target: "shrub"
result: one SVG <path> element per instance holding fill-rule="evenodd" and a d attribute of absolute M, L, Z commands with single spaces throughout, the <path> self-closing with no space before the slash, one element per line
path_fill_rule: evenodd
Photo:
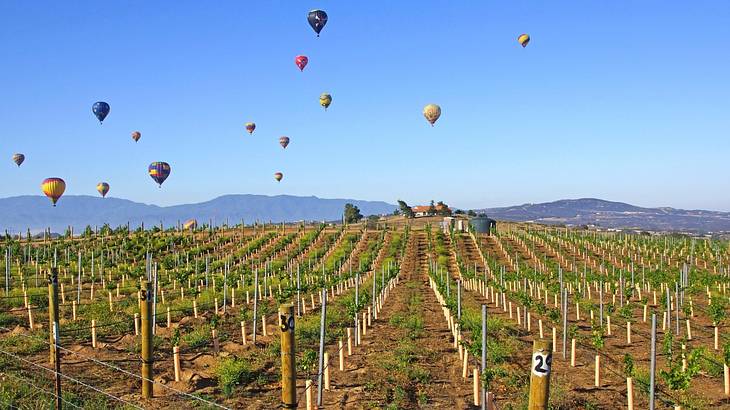
<path fill-rule="evenodd" d="M 218 386 L 227 397 L 231 395 L 235 387 L 248 382 L 252 379 L 252 373 L 247 362 L 242 359 L 233 357 L 220 360 L 216 369 L 216 373 L 218 380 Z"/>

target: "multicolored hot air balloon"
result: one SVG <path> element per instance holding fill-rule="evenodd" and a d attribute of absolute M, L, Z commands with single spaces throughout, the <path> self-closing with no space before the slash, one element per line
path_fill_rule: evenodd
<path fill-rule="evenodd" d="M 326 93 L 322 93 L 319 98 L 320 104 L 326 110 L 330 105 L 332 101 L 332 98 L 330 94 Z"/>
<path fill-rule="evenodd" d="M 528 44 L 530 42 L 530 38 L 529 34 L 522 34 L 518 37 L 518 41 L 523 48 L 525 48 Z"/>
<path fill-rule="evenodd" d="M 316 9 L 309 12 L 307 18 L 309 23 L 313 30 L 317 33 L 317 37 L 319 37 L 319 34 L 326 24 L 328 20 L 328 17 L 326 11 Z"/>
<path fill-rule="evenodd" d="M 423 115 L 432 126 L 434 126 L 434 124 L 439 118 L 441 114 L 441 109 L 438 105 L 434 104 L 429 104 L 424 107 L 423 111 Z"/>
<path fill-rule="evenodd" d="M 41 185 L 41 189 L 46 196 L 51 199 L 53 206 L 55 207 L 58 200 L 63 194 L 65 190 L 66 185 L 63 179 L 54 177 L 52 178 L 48 178 L 43 181 Z"/>
<path fill-rule="evenodd" d="M 108 115 L 110 111 L 110 106 L 107 102 L 100 101 L 93 104 L 92 111 L 101 124 Z"/>
<path fill-rule="evenodd" d="M 21 166 L 25 159 L 25 157 L 23 154 L 19 153 L 15 153 L 12 157 L 13 162 L 19 167 Z"/>
<path fill-rule="evenodd" d="M 303 55 L 299 55 L 295 57 L 295 63 L 300 70 L 302 72 L 308 63 L 308 57 Z"/>
<path fill-rule="evenodd" d="M 171 168 L 169 164 L 165 162 L 154 162 L 149 165 L 148 170 L 150 177 L 161 187 L 162 183 L 167 179 L 171 172 Z"/>
<path fill-rule="evenodd" d="M 97 191 L 102 195 L 103 199 L 109 191 L 110 187 L 108 183 L 104 182 L 99 182 L 96 187 Z"/>
<path fill-rule="evenodd" d="M 285 149 L 288 145 L 290 141 L 290 138 L 286 136 L 282 136 L 279 140 L 279 144 Z"/>
<path fill-rule="evenodd" d="M 276 172 L 274 175 L 274 177 L 279 183 L 282 180 L 283 176 L 284 175 L 280 172 Z"/>
<path fill-rule="evenodd" d="M 251 134 L 253 133 L 256 127 L 256 124 L 252 122 L 248 122 L 245 124 L 245 128 L 248 133 Z"/>
<path fill-rule="evenodd" d="M 198 224 L 197 220 L 195 219 L 190 219 L 183 224 L 183 229 L 188 230 L 193 230 L 197 228 Z"/>
<path fill-rule="evenodd" d="M 133 139 L 136 143 L 141 137 L 141 133 L 139 131 L 135 131 L 131 133 L 132 140 Z"/>

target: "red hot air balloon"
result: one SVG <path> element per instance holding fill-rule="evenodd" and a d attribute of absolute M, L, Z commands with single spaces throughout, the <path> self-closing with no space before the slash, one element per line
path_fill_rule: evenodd
<path fill-rule="evenodd" d="M 285 149 L 289 144 L 290 140 L 289 137 L 283 136 L 279 138 L 279 141 L 280 145 Z"/>
<path fill-rule="evenodd" d="M 302 72 L 308 63 L 308 57 L 303 55 L 297 55 L 295 59 L 295 63 L 300 70 Z"/>
<path fill-rule="evenodd" d="M 139 131 L 135 131 L 131 133 L 132 140 L 133 139 L 136 143 L 141 137 L 141 133 Z"/>

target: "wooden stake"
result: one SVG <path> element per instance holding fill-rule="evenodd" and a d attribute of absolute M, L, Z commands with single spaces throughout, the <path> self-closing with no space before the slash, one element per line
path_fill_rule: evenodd
<path fill-rule="evenodd" d="M 628 410 L 634 410 L 633 389 L 633 381 L 631 377 L 626 378 L 627 388 L 627 394 Z"/>
<path fill-rule="evenodd" d="M 534 340 L 532 358 L 528 409 L 532 410 L 543 409 L 547 409 L 549 394 L 549 385 L 552 361 L 552 347 L 550 341 L 542 340 Z"/>
<path fill-rule="evenodd" d="M 174 346 L 173 348 L 174 364 L 174 371 L 175 381 L 178 382 L 180 381 L 180 374 L 181 368 L 180 359 L 179 346 Z"/>
<path fill-rule="evenodd" d="M 328 352 L 324 352 L 324 389 L 328 391 L 330 390 L 330 379 L 329 360 L 329 354 Z"/>
<path fill-rule="evenodd" d="M 282 316 L 281 337 L 281 361 L 282 383 L 282 405 L 286 408 L 296 408 L 297 404 L 296 389 L 296 366 L 295 362 L 296 354 L 294 324 L 294 304 L 282 304 L 279 309 L 279 316 Z M 311 408 L 311 381 L 307 379 L 308 404 Z"/>

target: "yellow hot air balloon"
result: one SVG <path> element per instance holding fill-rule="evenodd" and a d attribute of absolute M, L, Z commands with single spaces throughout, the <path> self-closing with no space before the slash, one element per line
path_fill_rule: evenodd
<path fill-rule="evenodd" d="M 109 191 L 110 187 L 108 183 L 104 182 L 101 182 L 97 184 L 96 188 L 98 192 L 103 196 L 104 198 Z"/>
<path fill-rule="evenodd" d="M 520 43 L 523 48 L 527 46 L 530 41 L 530 36 L 527 34 L 521 34 L 518 38 L 518 42 Z"/>
<path fill-rule="evenodd" d="M 441 109 L 438 105 L 434 104 L 429 104 L 424 107 L 423 112 L 424 117 L 426 118 L 429 123 L 433 126 L 434 124 L 439 118 L 441 114 Z"/>
<path fill-rule="evenodd" d="M 183 229 L 188 230 L 193 230 L 197 228 L 198 223 L 196 219 L 190 219 L 183 224 Z"/>
<path fill-rule="evenodd" d="M 58 200 L 63 194 L 65 191 L 66 185 L 63 179 L 53 177 L 55 178 L 48 178 L 43 181 L 41 185 L 42 190 L 45 195 L 50 198 L 54 207 L 55 207 Z"/>
<path fill-rule="evenodd" d="M 326 110 L 330 105 L 332 101 L 332 98 L 330 94 L 326 93 L 322 93 L 319 98 L 320 104 Z"/>

